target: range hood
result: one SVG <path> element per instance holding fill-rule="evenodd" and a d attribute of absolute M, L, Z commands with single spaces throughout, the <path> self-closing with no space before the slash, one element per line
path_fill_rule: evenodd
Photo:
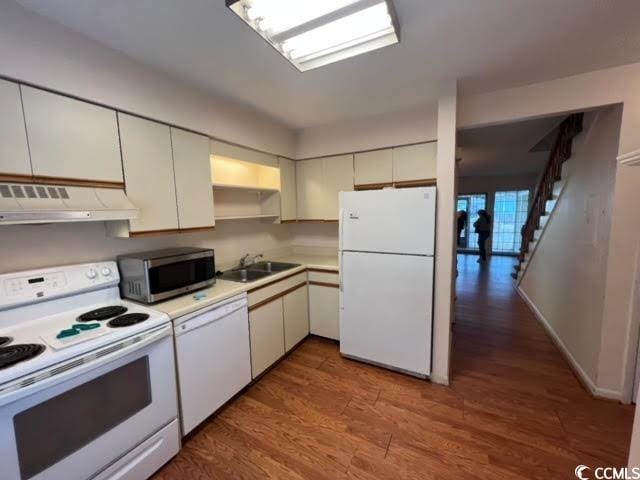
<path fill-rule="evenodd" d="M 137 218 L 138 210 L 129 200 L 123 190 L 118 189 L 32 184 L 0 183 L 0 225 L 99 221 L 126 220 Z"/>

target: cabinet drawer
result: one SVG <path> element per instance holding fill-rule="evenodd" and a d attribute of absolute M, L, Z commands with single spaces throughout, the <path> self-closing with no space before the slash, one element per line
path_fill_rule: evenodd
<path fill-rule="evenodd" d="M 324 271 L 308 270 L 308 277 L 310 282 L 316 282 L 332 284 L 338 285 L 339 280 L 339 276 L 337 271 L 333 272 L 328 271 Z"/>
<path fill-rule="evenodd" d="M 250 308 L 261 302 L 278 295 L 298 285 L 307 281 L 307 275 L 304 271 L 294 275 L 275 282 L 275 283 L 257 287 L 254 289 L 250 289 L 248 295 L 248 303 Z"/>

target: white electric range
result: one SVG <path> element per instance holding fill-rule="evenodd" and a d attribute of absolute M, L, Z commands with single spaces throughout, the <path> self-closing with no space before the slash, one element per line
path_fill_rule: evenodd
<path fill-rule="evenodd" d="M 172 325 L 166 314 L 121 299 L 118 291 L 119 275 L 115 262 L 101 262 L 0 275 L 0 445 L 0 462 L 3 466 L 3 477 L 9 480 L 72 479 L 100 479 L 145 480 L 179 451 L 180 443 Z"/>

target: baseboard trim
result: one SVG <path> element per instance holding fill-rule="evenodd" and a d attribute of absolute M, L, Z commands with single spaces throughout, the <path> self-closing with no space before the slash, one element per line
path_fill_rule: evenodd
<path fill-rule="evenodd" d="M 623 396 L 621 392 L 611 390 L 597 387 L 594 382 L 579 364 L 553 329 L 544 316 L 520 286 L 515 287 L 520 296 L 533 312 L 536 318 L 543 327 L 563 356 L 569 365 L 575 376 L 588 393 L 595 397 L 622 402 Z"/>

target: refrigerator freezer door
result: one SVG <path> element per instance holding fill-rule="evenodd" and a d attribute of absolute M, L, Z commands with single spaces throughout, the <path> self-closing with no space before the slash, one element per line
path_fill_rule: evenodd
<path fill-rule="evenodd" d="M 431 363 L 433 272 L 433 257 L 349 252 L 343 252 L 341 262 L 342 274 L 340 324 L 340 349 L 342 354 L 424 376 L 429 375 Z"/>
<path fill-rule="evenodd" d="M 436 192 L 435 187 L 421 187 L 423 188 L 389 189 L 370 191 L 341 192 L 341 207 L 340 250 L 423 255 L 434 255 L 434 244 Z"/>

